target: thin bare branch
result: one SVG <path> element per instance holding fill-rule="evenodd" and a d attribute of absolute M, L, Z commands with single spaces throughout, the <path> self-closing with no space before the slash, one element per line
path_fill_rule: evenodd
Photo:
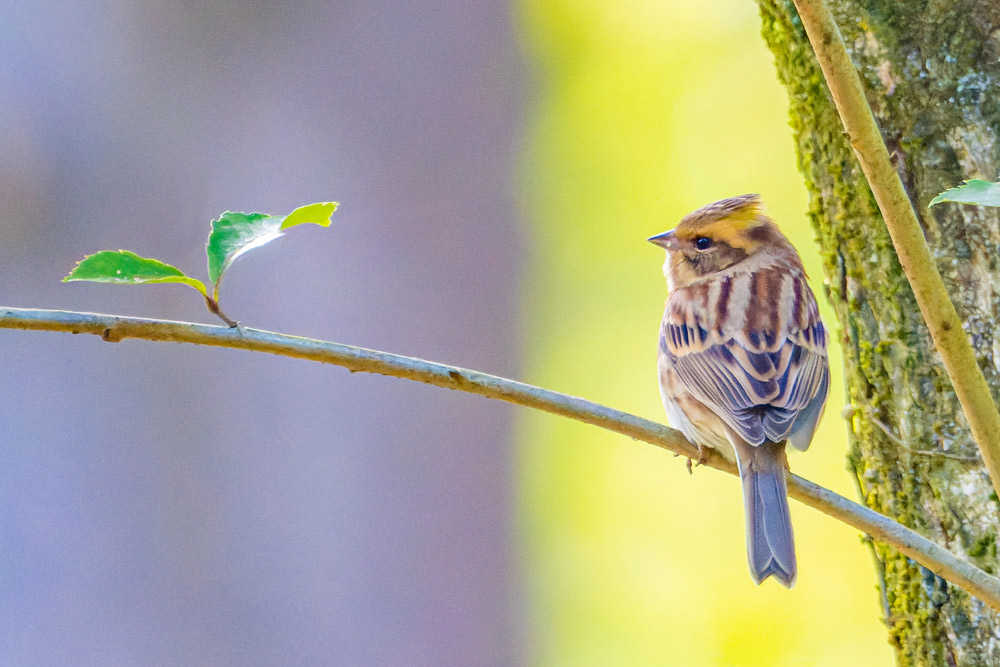
<path fill-rule="evenodd" d="M 133 338 L 153 341 L 187 343 L 241 349 L 309 360 L 340 366 L 354 372 L 367 372 L 408 379 L 505 401 L 574 419 L 661 447 L 684 457 L 698 458 L 698 451 L 680 432 L 648 420 L 576 397 L 476 371 L 368 349 L 242 327 L 235 328 L 77 312 L 8 308 L 0 307 L 0 328 L 94 334 L 111 343 Z M 791 475 L 788 482 L 790 496 L 875 538 L 894 547 L 938 575 L 965 589 L 1000 611 L 1000 580 L 988 574 L 900 524 L 801 477 Z M 735 475 L 735 465 L 716 453 L 709 451 L 703 464 Z"/>

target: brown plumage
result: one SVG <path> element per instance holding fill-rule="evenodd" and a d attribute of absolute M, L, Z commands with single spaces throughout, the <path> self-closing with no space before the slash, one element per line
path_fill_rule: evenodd
<path fill-rule="evenodd" d="M 734 454 L 742 478 L 746 517 L 748 559 L 753 577 L 758 583 L 771 574 L 789 588 L 795 581 L 797 569 L 786 491 L 786 442 L 803 451 L 808 447 L 825 406 L 829 383 L 825 332 L 799 256 L 771 219 L 764 215 L 757 195 L 744 195 L 713 203 L 686 216 L 675 229 L 649 239 L 667 251 L 664 271 L 670 292 L 661 326 L 658 363 L 661 394 L 670 421 L 696 445 Z"/>

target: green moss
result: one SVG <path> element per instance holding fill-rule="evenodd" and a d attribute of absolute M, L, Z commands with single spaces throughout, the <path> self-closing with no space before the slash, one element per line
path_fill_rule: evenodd
<path fill-rule="evenodd" d="M 997 553 L 996 536 L 991 534 L 986 534 L 979 537 L 968 549 L 968 555 L 973 558 L 988 558 L 995 561 Z"/>

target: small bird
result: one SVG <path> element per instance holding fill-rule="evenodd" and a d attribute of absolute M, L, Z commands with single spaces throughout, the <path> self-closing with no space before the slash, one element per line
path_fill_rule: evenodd
<path fill-rule="evenodd" d="M 684 216 L 676 228 L 648 239 L 666 250 L 665 275 L 669 292 L 659 338 L 658 371 L 662 399 L 670 422 L 701 450 L 707 446 L 726 455 L 732 450 L 741 476 L 745 507 L 748 559 L 752 577 L 757 584 L 772 575 L 789 589 L 795 582 L 797 568 L 786 486 L 786 443 L 806 451 L 823 413 L 829 386 L 829 368 L 826 347 L 827 335 L 800 258 L 793 246 L 765 214 L 759 196 L 750 194 L 718 201 Z"/>

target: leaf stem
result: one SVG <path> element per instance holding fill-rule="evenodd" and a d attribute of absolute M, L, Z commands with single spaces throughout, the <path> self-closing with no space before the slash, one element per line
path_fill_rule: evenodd
<path fill-rule="evenodd" d="M 0 328 L 94 334 L 108 341 L 136 338 L 153 341 L 187 343 L 241 349 L 303 359 L 340 366 L 354 372 L 368 372 L 407 379 L 505 401 L 577 420 L 656 445 L 684 457 L 697 458 L 700 453 L 680 432 L 651 421 L 583 399 L 485 373 L 380 351 L 242 327 L 238 329 L 198 324 L 65 311 L 24 309 L 0 307 Z M 787 483 L 790 496 L 893 547 L 938 575 L 963 588 L 994 608 L 1000 611 L 1000 580 L 900 524 L 831 491 L 795 475 L 790 475 Z M 736 474 L 736 465 L 710 450 L 704 460 L 705 466 Z"/>
<path fill-rule="evenodd" d="M 860 78 L 850 58 L 839 30 L 824 0 L 793 0 L 823 73 L 848 137 L 880 209 L 902 267 L 911 286 L 935 347 L 939 352 L 987 468 L 995 491 L 1000 489 L 1000 415 L 975 354 L 933 259 L 916 214 L 896 170 L 890 161 L 888 152 L 864 92 Z"/>
<path fill-rule="evenodd" d="M 205 294 L 204 296 L 207 308 L 212 313 L 221 319 L 231 328 L 235 328 L 239 326 L 239 322 L 231 319 L 223 312 L 219 306 L 217 299 Z"/>

